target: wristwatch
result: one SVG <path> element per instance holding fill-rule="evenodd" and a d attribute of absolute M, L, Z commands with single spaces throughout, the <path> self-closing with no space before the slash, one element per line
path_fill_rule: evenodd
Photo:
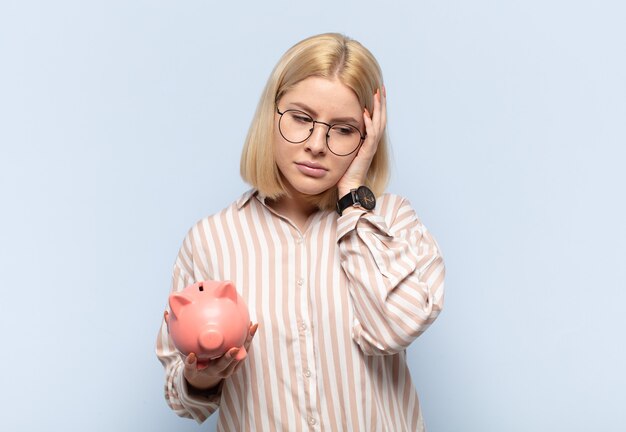
<path fill-rule="evenodd" d="M 376 203 L 376 199 L 372 191 L 367 186 L 361 186 L 356 189 L 351 189 L 349 193 L 339 199 L 337 203 L 336 209 L 339 215 L 341 215 L 345 209 L 351 206 L 361 207 L 367 210 L 371 210 L 375 208 Z"/>

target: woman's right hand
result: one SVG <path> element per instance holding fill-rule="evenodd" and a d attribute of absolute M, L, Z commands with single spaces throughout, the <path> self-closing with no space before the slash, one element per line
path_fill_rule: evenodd
<path fill-rule="evenodd" d="M 193 387 L 200 390 L 206 390 L 217 386 L 221 380 L 230 376 L 240 367 L 247 356 L 242 356 L 243 353 L 247 353 L 251 342 L 258 328 L 258 323 L 254 324 L 250 323 L 249 332 L 243 347 L 237 348 L 232 348 L 220 357 L 208 361 L 206 366 L 198 370 L 197 358 L 195 353 L 190 353 L 184 360 L 184 376 L 188 383 Z"/>

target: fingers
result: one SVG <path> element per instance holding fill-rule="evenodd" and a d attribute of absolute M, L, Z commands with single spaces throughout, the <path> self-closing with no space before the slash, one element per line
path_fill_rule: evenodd
<path fill-rule="evenodd" d="M 248 335 L 242 347 L 242 351 L 246 354 L 242 355 L 241 351 L 237 356 L 237 360 L 241 361 L 242 360 L 244 359 L 247 354 L 248 350 L 249 352 L 249 347 L 254 336 L 258 328 L 259 323 L 257 323 L 253 325 L 250 325 Z"/>
<path fill-rule="evenodd" d="M 195 353 L 189 353 L 184 362 L 184 372 L 186 379 L 191 380 L 198 375 L 206 376 L 226 378 L 234 372 L 238 365 L 242 364 L 246 357 L 253 338 L 258 328 L 259 324 L 257 323 L 253 325 L 250 323 L 248 334 L 245 343 L 240 347 L 232 348 L 219 358 L 200 362 Z"/>
<path fill-rule="evenodd" d="M 229 353 L 234 356 L 234 361 L 229 364 L 223 371 L 223 376 L 229 376 L 233 374 L 243 366 L 244 362 L 243 360 L 247 357 L 248 350 L 252 340 L 258 329 L 259 324 L 250 325 L 248 335 L 245 342 L 243 346 L 238 349 L 238 351 L 231 350 Z"/>
<path fill-rule="evenodd" d="M 387 115 L 387 104 L 386 89 L 384 85 L 382 87 L 381 109 L 381 114 L 380 112 L 381 120 L 380 124 L 381 128 L 381 134 L 384 129 L 386 125 Z"/>
<path fill-rule="evenodd" d="M 387 113 L 386 106 L 386 90 L 384 86 L 378 88 L 374 94 L 373 112 L 370 114 L 368 109 L 364 107 L 364 118 L 366 125 L 366 129 L 375 129 L 370 132 L 374 133 L 382 130 L 386 124 Z"/>
<path fill-rule="evenodd" d="M 186 379 L 190 381 L 194 378 L 197 373 L 197 359 L 194 353 L 190 353 L 184 361 L 184 375 Z"/>
<path fill-rule="evenodd" d="M 372 121 L 375 131 L 379 131 L 380 129 L 380 118 L 381 102 L 380 87 L 376 92 L 374 96 L 374 106 L 372 116 Z"/>
<path fill-rule="evenodd" d="M 381 137 L 385 128 L 387 116 L 386 113 L 386 90 L 384 86 L 382 86 L 382 92 L 380 87 L 374 95 L 373 112 L 370 114 L 366 107 L 364 110 L 363 116 L 366 129 L 366 143 L 364 143 L 365 151 L 371 158 L 376 151 Z"/>
<path fill-rule="evenodd" d="M 237 348 L 232 348 L 226 352 L 223 356 L 213 360 L 215 362 L 212 366 L 213 374 L 224 378 L 230 375 L 226 373 L 231 365 L 238 362 L 246 356 L 246 350 L 242 351 L 241 347 Z M 239 357 L 243 355 L 243 358 Z"/>
<path fill-rule="evenodd" d="M 248 335 L 244 344 L 245 349 L 248 350 L 251 342 L 258 328 L 258 323 L 255 324 L 250 326 Z"/>
<path fill-rule="evenodd" d="M 244 364 L 244 360 L 247 356 L 247 352 L 245 348 L 241 347 L 242 348 L 238 348 L 237 354 L 234 355 L 233 360 L 221 373 L 222 377 L 227 377 L 233 374 L 235 369 L 240 365 Z"/>
<path fill-rule="evenodd" d="M 384 86 L 378 89 L 374 96 L 374 112 L 372 118 L 373 125 L 376 131 L 378 131 L 378 135 L 382 134 L 382 132 L 386 124 L 386 90 Z"/>
<path fill-rule="evenodd" d="M 190 353 L 185 360 L 185 367 L 186 369 L 196 365 L 197 359 L 195 353 Z"/>
<path fill-rule="evenodd" d="M 365 106 L 363 116 L 366 130 L 366 134 L 368 138 L 369 137 L 373 131 L 372 130 L 373 128 L 371 116 L 367 108 Z"/>

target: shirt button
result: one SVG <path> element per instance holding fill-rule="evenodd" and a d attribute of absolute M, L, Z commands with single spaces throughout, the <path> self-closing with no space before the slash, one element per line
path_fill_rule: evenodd
<path fill-rule="evenodd" d="M 304 376 L 308 378 L 311 377 L 311 372 L 307 367 L 304 371 Z"/>
<path fill-rule="evenodd" d="M 307 325 L 305 323 L 301 323 L 299 327 L 299 329 L 301 332 L 305 332 L 307 329 Z"/>
<path fill-rule="evenodd" d="M 312 426 L 316 425 L 317 423 L 316 419 L 311 417 L 309 417 L 309 424 Z"/>
<path fill-rule="evenodd" d="M 304 282 L 305 281 L 301 278 L 297 280 L 297 284 L 298 286 L 302 286 Z"/>
<path fill-rule="evenodd" d="M 302 244 L 303 240 L 303 238 L 302 237 L 298 237 L 297 239 L 296 237 L 296 243 L 298 244 Z"/>

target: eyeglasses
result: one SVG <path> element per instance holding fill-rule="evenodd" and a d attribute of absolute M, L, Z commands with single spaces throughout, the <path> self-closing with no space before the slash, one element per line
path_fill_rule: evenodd
<path fill-rule="evenodd" d="M 296 144 L 304 142 L 312 135 L 316 123 L 325 125 L 328 129 L 326 135 L 326 144 L 329 150 L 334 154 L 340 156 L 346 156 L 352 153 L 358 149 L 367 135 L 362 135 L 358 128 L 349 124 L 330 124 L 315 120 L 311 116 L 304 112 L 297 110 L 290 109 L 282 112 L 276 107 L 277 112 L 280 116 L 279 123 L 279 130 L 283 138 L 289 142 Z"/>

